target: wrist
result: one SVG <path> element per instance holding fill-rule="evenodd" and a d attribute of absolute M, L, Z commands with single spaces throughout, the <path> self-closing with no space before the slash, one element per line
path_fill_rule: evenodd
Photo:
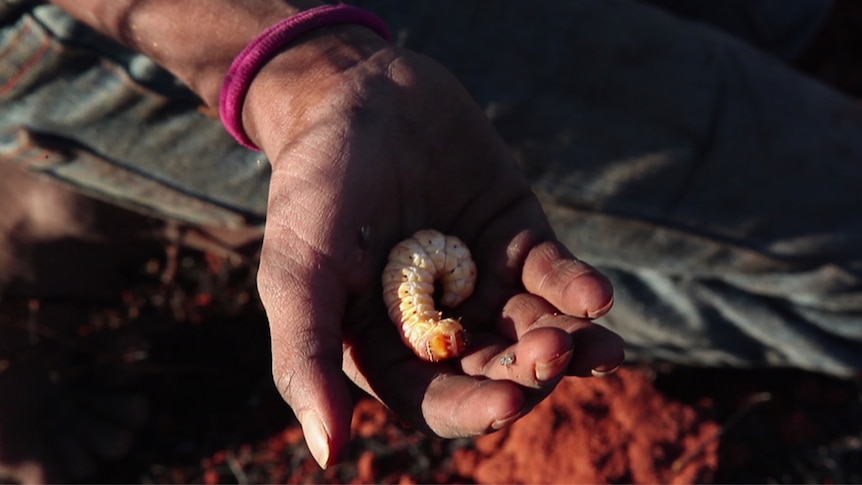
<path fill-rule="evenodd" d="M 271 59 L 253 79 L 242 107 L 242 125 L 247 135 L 270 155 L 310 123 L 314 123 L 326 108 L 348 108 L 345 104 L 362 97 L 363 89 L 375 78 L 380 78 L 390 60 L 396 56 L 396 49 L 387 41 L 367 28 L 357 25 L 340 25 L 318 29 L 307 34 Z"/>
<path fill-rule="evenodd" d="M 300 12 L 323 5 L 322 0 L 218 0 L 196 1 L 155 0 L 51 0 L 73 15 L 103 33 L 152 58 L 175 75 L 194 91 L 211 108 L 217 109 L 224 79 L 236 57 L 269 27 Z M 388 43 L 368 29 L 355 25 L 343 24 L 314 30 L 297 39 L 266 64 L 260 75 L 254 78 L 251 91 L 264 91 L 263 104 L 273 104 L 272 95 L 289 101 L 283 109 L 292 110 L 295 103 L 291 102 L 312 91 L 310 83 L 347 69 L 348 65 L 359 63 L 376 51 L 387 47 Z M 253 120 L 262 118 L 255 114 L 249 117 Z M 280 92 L 272 91 L 273 84 Z M 257 82 L 259 76 L 265 81 Z"/>
<path fill-rule="evenodd" d="M 143 2 L 136 0 L 51 0 L 73 15 L 103 33 L 150 57 L 174 74 L 202 98 L 205 103 L 214 108 L 218 106 L 218 98 L 223 79 L 236 55 L 266 28 L 282 19 L 322 4 L 321 0 L 216 0 L 198 1 L 150 0 Z"/>
<path fill-rule="evenodd" d="M 222 86 L 220 96 L 220 115 L 226 129 L 240 144 L 253 149 L 260 149 L 246 132 L 243 120 L 243 107 L 252 83 L 263 68 L 282 52 L 290 50 L 304 39 L 308 46 L 300 50 L 300 56 L 293 61 L 291 70 L 303 77 L 314 77 L 321 70 L 333 69 L 337 72 L 349 63 L 358 62 L 366 55 L 370 39 L 361 31 L 349 27 L 362 27 L 373 32 L 385 40 L 389 40 L 390 34 L 382 20 L 369 11 L 344 4 L 322 6 L 304 11 L 284 19 L 266 29 L 241 51 L 232 63 Z M 345 30 L 332 29 L 321 33 L 321 29 L 333 28 L 337 26 L 348 26 Z M 316 38 L 306 38 L 310 34 L 318 33 Z M 291 91 L 298 85 L 290 84 Z"/>

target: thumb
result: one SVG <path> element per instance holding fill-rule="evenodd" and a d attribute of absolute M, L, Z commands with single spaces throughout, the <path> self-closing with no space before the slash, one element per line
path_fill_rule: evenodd
<path fill-rule="evenodd" d="M 339 460 L 349 441 L 352 400 L 342 370 L 342 345 L 341 322 L 345 298 L 343 288 L 332 272 L 307 268 L 290 269 L 282 265 L 265 266 L 262 259 L 258 280 L 260 294 L 270 323 L 274 381 L 279 391 L 300 421 L 308 447 L 319 465 L 324 469 Z"/>

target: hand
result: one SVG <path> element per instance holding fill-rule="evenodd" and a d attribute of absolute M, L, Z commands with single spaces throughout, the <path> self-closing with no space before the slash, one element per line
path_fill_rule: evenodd
<path fill-rule="evenodd" d="M 366 37 L 361 47 L 308 46 L 275 59 L 255 80 L 246 103 L 244 117 L 246 128 L 274 165 L 258 282 L 271 327 L 274 378 L 280 392 L 299 417 L 311 451 L 322 467 L 337 461 L 349 439 L 352 406 L 344 375 L 387 405 L 407 423 L 443 437 L 475 436 L 510 424 L 545 398 L 564 375 L 587 376 L 613 370 L 624 360 L 621 338 L 590 321 L 610 310 L 613 292 L 608 280 L 557 242 L 537 201 L 499 136 L 460 84 L 441 66 L 417 54 L 378 44 Z M 434 364 L 421 361 L 402 343 L 383 305 L 380 276 L 390 248 L 422 227 L 458 236 L 470 247 L 479 272 L 476 293 L 457 310 L 472 339 L 467 353 L 456 360 Z M 326 62 L 316 61 L 323 51 Z"/>

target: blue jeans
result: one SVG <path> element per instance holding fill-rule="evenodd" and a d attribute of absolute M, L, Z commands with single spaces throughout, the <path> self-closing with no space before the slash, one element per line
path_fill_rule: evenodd
<path fill-rule="evenodd" d="M 829 2 L 770 0 L 724 3 L 744 6 L 741 14 L 680 8 L 684 0 L 572 0 L 555 2 L 475 1 L 404 2 L 365 0 L 358 2 L 385 16 L 398 42 L 438 59 L 462 80 L 514 150 L 559 236 L 576 254 L 609 274 L 616 288 L 616 308 L 600 322 L 623 335 L 632 357 L 714 366 L 792 366 L 839 375 L 852 375 L 862 368 L 862 109 L 859 103 L 792 70 L 784 63 L 818 28 Z M 189 91 L 152 61 L 104 39 L 53 7 L 24 0 L 0 0 L 0 159 L 50 175 L 91 194 L 151 214 L 195 224 L 234 226 L 260 225 L 264 219 L 268 173 L 267 160 L 236 145 Z M 678 4 L 671 12 L 654 6 Z"/>
<path fill-rule="evenodd" d="M 234 227 L 263 222 L 270 168 L 264 157 L 237 146 L 226 134 L 218 121 L 205 114 L 197 97 L 151 60 L 113 43 L 77 22 L 56 7 L 30 1 L 0 0 L 0 150 L 0 159 L 32 169 L 71 184 L 88 194 L 151 214 L 199 224 Z"/>

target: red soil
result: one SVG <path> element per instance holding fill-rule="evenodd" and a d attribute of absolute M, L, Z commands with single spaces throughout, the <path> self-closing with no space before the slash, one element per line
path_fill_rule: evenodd
<path fill-rule="evenodd" d="M 694 406 L 671 400 L 658 391 L 646 373 L 637 369 L 623 368 L 616 374 L 605 378 L 564 380 L 550 397 L 537 406 L 531 413 L 507 429 L 472 440 L 449 442 L 425 437 L 403 429 L 386 409 L 374 399 L 362 398 L 357 402 L 353 425 L 356 449 L 345 463 L 323 471 L 318 470 L 303 444 L 300 428 L 294 423 L 253 450 L 247 449 L 239 467 L 254 469 L 271 462 L 294 463 L 266 476 L 266 481 L 290 483 L 328 482 L 357 483 L 676 483 L 709 482 L 717 470 L 720 426 L 706 417 L 709 407 Z M 217 467 L 228 459 L 221 450 L 207 461 L 203 481 L 210 483 L 234 481 Z M 447 443 L 456 445 L 448 452 L 440 448 Z"/>
<path fill-rule="evenodd" d="M 508 429 L 476 440 L 476 449 L 455 454 L 456 467 L 464 475 L 471 475 L 480 483 L 687 483 L 708 481 L 718 467 L 718 424 L 705 419 L 695 407 L 670 400 L 658 392 L 644 373 L 630 369 L 622 369 L 616 374 L 602 379 L 567 380 L 531 413 Z"/>

